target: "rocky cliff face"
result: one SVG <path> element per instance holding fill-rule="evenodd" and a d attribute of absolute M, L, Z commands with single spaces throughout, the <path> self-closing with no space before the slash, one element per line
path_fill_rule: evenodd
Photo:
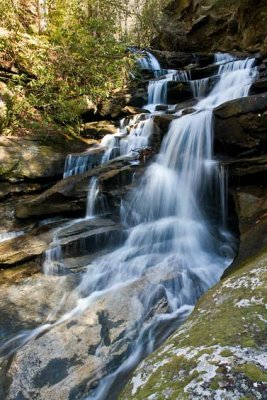
<path fill-rule="evenodd" d="M 256 2 L 253 0 L 240 0 L 236 1 L 228 0 L 173 0 L 165 11 L 165 17 L 164 31 L 160 33 L 153 43 L 154 47 L 166 50 L 187 51 L 231 51 L 236 50 L 250 52 L 267 52 L 267 38 L 266 34 L 267 14 L 267 9 L 265 0 L 260 0 Z"/>

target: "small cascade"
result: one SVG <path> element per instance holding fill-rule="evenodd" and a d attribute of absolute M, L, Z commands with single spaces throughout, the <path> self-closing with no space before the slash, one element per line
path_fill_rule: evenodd
<path fill-rule="evenodd" d="M 43 271 L 45 275 L 61 275 L 65 273 L 65 268 L 64 259 L 62 253 L 61 245 L 57 235 L 59 234 L 60 230 L 59 230 L 55 232 L 54 236 L 53 241 L 50 247 L 45 253 L 45 257 L 43 265 Z"/>
<path fill-rule="evenodd" d="M 97 152 L 91 151 L 86 152 L 88 153 L 80 154 L 71 154 L 66 157 L 63 178 L 64 178 L 75 175 L 84 173 L 94 167 L 100 163 L 101 157 L 99 160 L 99 155 Z"/>
<path fill-rule="evenodd" d="M 20 236 L 24 235 L 25 232 L 23 231 L 10 231 L 8 232 L 4 232 L 0 233 L 0 243 L 16 238 Z"/>
<path fill-rule="evenodd" d="M 144 121 L 140 121 L 136 126 L 131 128 L 129 135 L 125 137 L 120 140 L 120 155 L 124 155 L 129 154 L 135 150 L 139 150 L 148 146 L 149 142 L 149 139 L 153 133 L 154 127 L 153 119 L 150 118 Z"/>
<path fill-rule="evenodd" d="M 177 81 L 184 82 L 188 81 L 190 77 L 190 73 L 186 71 L 167 70 L 163 70 L 163 72 L 166 72 L 162 78 L 157 80 L 150 80 L 148 88 L 148 103 L 149 109 L 146 105 L 145 107 L 152 111 L 153 111 L 153 107 L 150 105 L 163 104 L 167 104 L 168 84 L 171 81 Z"/>
<path fill-rule="evenodd" d="M 214 58 L 215 64 L 220 64 L 232 61 L 236 60 L 235 59 L 232 55 L 228 53 L 224 53 L 218 52 L 219 53 L 215 53 Z"/>
<path fill-rule="evenodd" d="M 190 84 L 193 94 L 194 98 L 199 99 L 203 98 L 204 97 L 209 93 L 211 85 L 213 81 L 213 78 L 207 77 L 209 78 L 205 78 L 196 80 L 190 80 Z"/>
<path fill-rule="evenodd" d="M 89 218 L 94 218 L 97 216 L 107 214 L 109 210 L 107 201 L 104 195 L 101 191 L 99 186 L 99 182 L 97 177 L 92 177 L 90 181 L 88 192 L 87 200 L 86 215 L 86 219 Z"/>
<path fill-rule="evenodd" d="M 224 64 L 219 67 L 219 75 L 223 74 L 224 73 L 235 72 L 241 70 L 244 72 L 244 71 L 248 70 L 252 72 L 251 70 L 255 64 L 255 60 L 252 58 L 247 58 L 243 60 L 240 60 L 230 61 Z"/>
<path fill-rule="evenodd" d="M 137 62 L 141 70 L 145 70 L 156 71 L 154 72 L 161 70 L 160 64 L 159 63 L 155 56 L 151 53 L 147 51 L 137 52 L 138 55 Z"/>
<path fill-rule="evenodd" d="M 225 102 L 239 98 L 244 97 L 248 95 L 250 86 L 258 74 L 257 68 L 254 69 L 255 61 L 252 57 L 251 59 L 240 60 L 232 61 L 226 64 L 222 65 L 219 69 L 219 82 L 215 86 L 210 93 L 208 97 L 200 101 L 197 105 L 199 109 L 207 108 L 213 108 Z"/>
<path fill-rule="evenodd" d="M 124 136 L 124 133 L 120 134 L 111 134 L 107 135 L 102 139 L 101 144 L 104 148 L 105 146 L 105 151 L 102 157 L 101 162 L 103 164 L 104 164 L 110 160 L 115 158 L 119 156 L 120 154 L 120 148 L 119 144 L 120 140 L 119 139 L 121 135 Z"/>

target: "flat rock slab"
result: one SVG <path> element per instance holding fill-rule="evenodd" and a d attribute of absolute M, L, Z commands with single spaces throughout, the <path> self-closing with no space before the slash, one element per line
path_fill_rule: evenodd
<path fill-rule="evenodd" d="M 121 288 L 104 293 L 92 298 L 78 298 L 75 291 L 70 295 L 69 289 L 73 283 L 67 280 L 60 283 L 57 277 L 52 277 L 51 286 L 47 293 L 53 292 L 54 284 L 58 281 L 58 289 L 60 294 L 62 284 L 66 291 L 65 296 L 68 300 L 68 305 L 65 304 L 61 312 L 74 309 L 75 303 L 80 304 L 82 312 L 72 313 L 67 320 L 49 330 L 49 327 L 17 352 L 8 368 L 5 359 L 2 359 L 0 372 L 10 384 L 8 388 L 3 388 L 3 397 L 10 400 L 19 396 L 29 400 L 33 396 L 45 400 L 81 398 L 87 395 L 90 390 L 100 379 L 120 365 L 125 358 L 129 347 L 134 339 L 136 334 L 135 330 L 136 322 L 140 317 L 144 317 L 144 323 L 157 313 L 166 312 L 167 301 L 163 291 L 156 296 L 153 308 L 148 315 L 144 315 L 145 305 L 145 300 L 142 294 L 164 280 L 175 279 L 175 274 L 168 272 L 157 276 L 157 272 L 152 270 L 142 277 L 133 281 L 126 282 Z M 37 314 L 39 322 L 40 318 L 39 306 L 41 298 L 45 304 L 47 296 L 45 289 L 47 284 L 46 277 L 42 278 L 38 273 L 32 281 L 25 280 L 21 282 L 22 295 L 17 288 L 12 286 L 6 287 L 8 291 L 4 298 L 10 298 L 12 291 L 15 298 L 18 312 L 26 312 L 30 321 Z M 28 294 L 31 290 L 32 295 L 27 309 L 20 311 L 24 306 Z M 44 319 L 43 323 L 53 323 L 55 319 Z M 57 301 L 55 295 L 49 299 L 50 304 Z M 4 299 L 2 307 L 6 307 Z M 90 266 L 87 274 L 90 276 Z M 72 279 L 68 275 L 65 279 Z M 35 290 L 35 286 L 41 289 Z M 37 296 L 36 305 L 34 300 Z"/>
<path fill-rule="evenodd" d="M 53 242 L 55 235 L 59 238 L 63 250 L 70 256 L 75 254 L 79 249 L 77 246 L 81 240 L 86 241 L 86 251 L 89 252 L 97 251 L 100 245 L 107 245 L 111 235 L 119 244 L 122 229 L 120 225 L 110 220 L 105 219 L 86 220 L 82 219 L 67 223 L 57 223 L 45 225 L 34 229 L 31 232 L 13 239 L 0 243 L 0 265 L 3 269 L 35 258 L 42 255 L 45 251 L 49 249 Z"/>
<path fill-rule="evenodd" d="M 50 215 L 67 212 L 72 213 L 76 211 L 85 212 L 87 195 L 89 186 L 90 179 L 94 176 L 97 176 L 104 190 L 108 190 L 110 187 L 119 186 L 123 186 L 131 183 L 133 173 L 135 168 L 124 162 L 120 161 L 121 162 L 112 162 L 92 169 L 85 173 L 69 177 L 62 180 L 52 187 L 26 204 L 19 204 L 16 208 L 16 217 L 21 219 L 43 215 Z"/>

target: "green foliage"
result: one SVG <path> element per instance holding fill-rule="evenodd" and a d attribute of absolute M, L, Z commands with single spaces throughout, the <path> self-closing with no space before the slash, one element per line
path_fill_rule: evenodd
<path fill-rule="evenodd" d="M 24 1 L 0 0 L 1 25 L 4 29 L 0 34 L 0 54 L 9 67 L 16 66 L 20 73 L 20 82 L 16 81 L 17 75 L 13 76 L 9 84 L 15 92 L 21 92 L 21 84 L 27 100 L 25 102 L 60 123 L 73 123 L 77 121 L 78 116 L 70 105 L 70 101 L 86 94 L 95 104 L 110 94 L 113 89 L 121 87 L 125 84 L 129 60 L 125 52 L 126 46 L 122 38 L 118 7 L 113 7 L 110 1 L 86 0 L 48 0 L 43 15 L 37 5 L 39 3 L 33 0 Z M 13 108 L 21 113 L 21 101 L 18 106 Z M 21 76 L 25 73 L 28 79 L 24 80 Z M 19 116 L 18 112 L 14 112 L 15 117 Z M 115 4 L 119 6 L 120 1 Z"/>
<path fill-rule="evenodd" d="M 27 114 L 39 119 L 38 113 L 63 125 L 76 124 L 79 119 L 78 108 L 72 104 L 79 103 L 78 99 L 86 95 L 92 102 L 97 103 L 112 93 L 113 90 L 124 86 L 128 78 L 128 71 L 133 61 L 126 53 L 126 48 L 130 41 L 143 46 L 148 46 L 151 39 L 160 28 L 161 12 L 168 0 L 147 0 L 141 3 L 135 0 L 47 0 L 41 2 L 37 0 L 0 0 L 0 15 L 2 30 L 0 28 L 0 56 L 7 68 L 15 68 L 19 73 L 12 76 L 9 82 L 9 87 L 15 94 L 11 111 L 11 123 L 19 125 L 19 120 L 25 119 Z"/>
<path fill-rule="evenodd" d="M 163 15 L 163 11 L 170 2 L 170 0 L 146 0 L 142 3 L 142 7 L 136 15 L 134 27 L 132 31 L 132 35 L 131 40 L 140 46 L 146 47 L 150 45 L 152 39 L 161 31 L 165 28 L 164 23 Z"/>

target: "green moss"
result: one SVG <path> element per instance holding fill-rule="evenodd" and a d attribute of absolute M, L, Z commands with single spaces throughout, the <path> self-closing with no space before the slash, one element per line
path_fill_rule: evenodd
<path fill-rule="evenodd" d="M 223 357 L 227 357 L 225 358 L 230 357 L 232 356 L 232 352 L 230 350 L 226 349 L 224 350 L 219 354 Z"/>
<path fill-rule="evenodd" d="M 242 339 L 241 342 L 241 343 L 243 347 L 254 348 L 256 347 L 256 343 L 254 339 L 250 338 L 244 338 L 246 339 Z"/>
<path fill-rule="evenodd" d="M 254 382 L 267 382 L 267 373 L 258 368 L 255 364 L 249 363 L 236 367 L 238 372 L 244 373 L 248 378 Z"/>
<path fill-rule="evenodd" d="M 168 393 L 168 400 L 185 399 L 189 398 L 188 394 L 184 392 L 184 388 L 193 380 L 198 378 L 200 374 L 196 371 L 190 373 L 195 366 L 195 362 L 193 360 L 189 360 L 182 356 L 178 357 L 175 357 L 166 364 L 159 368 L 151 375 L 146 384 L 142 386 L 141 390 L 138 390 L 136 394 L 132 396 L 129 389 L 121 394 L 120 399 L 130 398 L 134 400 L 143 400 L 156 391 L 158 400 L 166 400 L 166 393 Z"/>
<path fill-rule="evenodd" d="M 254 400 L 254 397 L 252 396 L 242 396 L 242 398 L 241 396 L 239 400 Z"/>
<path fill-rule="evenodd" d="M 217 377 L 213 378 L 209 384 L 209 388 L 213 390 L 218 390 L 220 387 L 219 383 L 221 379 L 219 378 L 221 377 L 215 376 Z"/>

